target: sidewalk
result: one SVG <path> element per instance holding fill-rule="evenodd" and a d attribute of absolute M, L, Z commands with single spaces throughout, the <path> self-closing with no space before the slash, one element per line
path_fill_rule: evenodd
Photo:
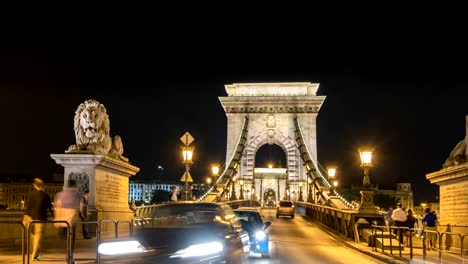
<path fill-rule="evenodd" d="M 468 256 L 463 256 L 463 262 L 459 251 L 451 252 L 443 250 L 441 256 L 441 261 L 439 261 L 439 250 L 434 250 L 428 251 L 425 257 L 423 256 L 422 239 L 418 237 L 413 237 L 413 259 L 410 258 L 410 248 L 406 247 L 401 252 L 401 257 L 398 249 L 393 250 L 391 255 L 389 250 L 385 250 L 383 253 L 380 247 L 376 249 L 367 246 L 367 241 L 355 242 L 340 234 L 337 234 L 332 230 L 324 226 L 324 230 L 328 232 L 330 236 L 333 236 L 338 239 L 343 241 L 348 246 L 362 253 L 370 256 L 387 263 L 445 263 L 468 263 Z"/>

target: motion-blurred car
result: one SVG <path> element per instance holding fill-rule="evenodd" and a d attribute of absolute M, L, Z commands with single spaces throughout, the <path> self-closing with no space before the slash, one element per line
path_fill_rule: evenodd
<path fill-rule="evenodd" d="M 249 252 L 249 237 L 229 205 L 212 203 L 177 202 L 162 205 L 154 211 L 153 217 L 135 221 L 133 241 L 111 241 L 99 244 L 99 253 L 103 255 L 111 255 L 111 263 L 221 263 L 225 262 L 232 263 L 239 263 L 242 255 Z"/>
<path fill-rule="evenodd" d="M 265 207 L 275 207 L 276 205 L 275 201 L 271 200 L 268 200 L 265 205 L 267 206 Z"/>
<path fill-rule="evenodd" d="M 291 201 L 281 200 L 283 201 L 279 201 L 279 202 L 277 205 L 276 214 L 277 219 L 278 217 L 284 215 L 289 216 L 292 218 L 296 217 L 295 216 L 294 203 Z"/>
<path fill-rule="evenodd" d="M 250 240 L 250 253 L 259 253 L 263 256 L 269 256 L 269 238 L 268 229 L 272 222 L 264 222 L 259 211 L 255 208 L 240 208 L 233 211 L 239 220 L 242 225 L 243 229 L 248 232 Z"/>

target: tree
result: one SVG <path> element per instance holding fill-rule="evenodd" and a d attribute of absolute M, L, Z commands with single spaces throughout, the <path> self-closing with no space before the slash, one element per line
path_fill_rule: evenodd
<path fill-rule="evenodd" d="M 397 201 L 397 198 L 393 196 L 385 194 L 381 194 L 379 193 L 374 195 L 374 204 L 379 207 L 385 210 L 389 210 L 390 206 L 394 207 Z"/>

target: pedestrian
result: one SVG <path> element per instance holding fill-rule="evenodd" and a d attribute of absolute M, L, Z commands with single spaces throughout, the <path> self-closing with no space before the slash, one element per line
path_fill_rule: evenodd
<path fill-rule="evenodd" d="M 407 214 L 402 208 L 402 204 L 398 202 L 397 207 L 395 210 L 393 210 L 391 218 L 395 221 L 395 226 L 398 227 L 404 227 L 406 226 Z M 399 239 L 400 245 L 403 245 L 403 230 L 398 228 L 394 230 L 394 233 L 399 236 Z"/>
<path fill-rule="evenodd" d="M 62 191 L 56 194 L 55 199 L 56 211 L 55 216 L 55 220 L 66 221 L 72 230 L 71 235 L 72 235 L 71 240 L 72 241 L 71 245 L 72 253 L 74 249 L 75 232 L 74 230 L 74 224 L 80 221 L 80 204 L 81 198 L 79 194 L 76 189 L 76 181 L 71 178 L 68 182 L 68 186 Z M 55 223 L 55 226 L 60 228 L 60 235 L 63 239 L 67 239 L 67 225 L 63 223 Z"/>
<path fill-rule="evenodd" d="M 412 236 L 413 232 L 414 231 L 410 229 L 413 229 L 416 221 L 416 218 L 415 218 L 411 209 L 408 209 L 407 212 L 407 218 L 406 225 L 409 229 L 410 230 L 405 230 L 405 236 L 406 240 L 405 242 L 405 246 L 409 247 L 410 245 L 410 236 Z"/>
<path fill-rule="evenodd" d="M 130 208 L 134 213 L 134 217 L 138 216 L 137 215 L 136 211 L 137 211 L 136 201 L 133 197 L 131 200 Z"/>
<path fill-rule="evenodd" d="M 50 198 L 44 190 L 44 182 L 39 178 L 35 178 L 33 182 L 33 191 L 29 195 L 29 199 L 26 204 L 26 212 L 24 218 L 24 223 L 27 231 L 31 221 L 36 220 L 47 221 L 47 214 L 49 210 L 53 217 L 52 203 Z M 32 226 L 32 240 L 31 238 L 32 252 L 31 250 L 32 261 L 40 261 L 40 244 L 43 232 L 44 227 L 44 223 L 34 223 Z"/>
<path fill-rule="evenodd" d="M 81 221 L 83 222 L 87 222 L 88 220 L 88 215 L 89 195 L 89 190 L 85 190 L 84 193 L 83 197 L 81 198 L 80 207 L 80 213 Z M 83 238 L 86 239 L 91 239 L 91 237 L 89 234 L 88 228 L 88 224 L 84 223 L 82 224 L 82 228 Z"/>
<path fill-rule="evenodd" d="M 422 221 L 424 230 L 428 231 L 432 231 L 430 232 L 425 232 L 426 240 L 426 249 L 428 250 L 432 250 L 430 249 L 436 250 L 437 235 L 436 230 L 437 232 L 437 218 L 431 211 L 429 207 L 425 209 L 425 215 L 421 221 Z"/>
<path fill-rule="evenodd" d="M 394 222 L 391 216 L 392 216 L 393 210 L 394 210 L 393 206 L 389 206 L 389 210 L 387 212 L 385 216 L 385 221 L 387 226 L 393 226 Z"/>
<path fill-rule="evenodd" d="M 178 192 L 177 188 L 176 186 L 172 186 L 171 188 L 170 197 L 170 201 L 172 201 L 177 202 L 178 200 L 177 192 Z"/>

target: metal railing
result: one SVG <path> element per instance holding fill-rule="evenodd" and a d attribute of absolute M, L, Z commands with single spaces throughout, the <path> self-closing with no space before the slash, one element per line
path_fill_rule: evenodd
<path fill-rule="evenodd" d="M 443 259 L 444 253 L 459 255 L 462 263 L 466 262 L 463 258 L 465 249 L 464 242 L 468 234 L 463 234 L 455 232 L 441 232 L 433 230 L 427 230 L 423 228 L 413 228 L 392 226 L 372 225 L 372 235 L 371 239 L 373 240 L 372 245 L 375 250 L 378 248 L 376 241 L 380 237 L 380 248 L 383 254 L 385 252 L 385 247 L 389 246 L 390 255 L 393 255 L 393 245 L 392 238 L 399 240 L 400 232 L 402 236 L 405 231 L 409 231 L 409 246 L 410 254 L 409 252 L 410 259 L 414 259 L 414 253 L 415 245 L 413 236 L 421 238 L 422 255 L 424 260 L 426 259 L 428 255 L 427 251 L 429 250 L 427 246 L 429 234 L 433 234 L 436 236 L 437 250 L 438 252 L 437 257 L 440 263 Z M 449 246 L 444 250 L 443 244 L 444 240 L 443 241 L 444 236 L 446 239 L 458 238 L 460 245 L 459 252 L 451 250 Z M 399 257 L 402 257 L 402 249 L 401 245 L 398 245 Z M 385 237 L 388 237 L 389 244 L 385 245 Z M 395 234 L 391 230 L 397 230 L 396 237 L 392 236 Z M 431 246 L 435 248 L 435 244 Z"/>
<path fill-rule="evenodd" d="M 96 261 L 96 263 L 100 263 L 100 255 L 98 249 L 99 246 L 102 241 L 102 225 L 106 223 L 112 223 L 114 227 L 114 238 L 115 240 L 119 239 L 119 224 L 127 224 L 129 227 L 129 236 L 133 238 L 133 227 L 138 219 L 134 219 L 130 220 L 107 220 L 79 222 L 75 222 L 71 227 L 67 221 L 59 220 L 53 220 L 47 221 L 33 220 L 26 227 L 22 221 L 6 220 L 0 221 L 0 224 L 8 224 L 19 225 L 22 231 L 21 236 L 21 246 L 22 264 L 29 264 L 31 259 L 29 255 L 31 254 L 30 249 L 31 231 L 34 227 L 34 225 L 41 224 L 63 224 L 64 228 L 66 228 L 66 250 L 65 257 L 66 263 L 75 263 L 75 261 L 88 261 L 86 260 Z M 96 254 L 96 258 L 88 258 L 78 259 L 74 257 L 75 252 L 76 226 L 81 224 L 95 225 L 96 229 L 96 246 L 95 250 Z"/>

